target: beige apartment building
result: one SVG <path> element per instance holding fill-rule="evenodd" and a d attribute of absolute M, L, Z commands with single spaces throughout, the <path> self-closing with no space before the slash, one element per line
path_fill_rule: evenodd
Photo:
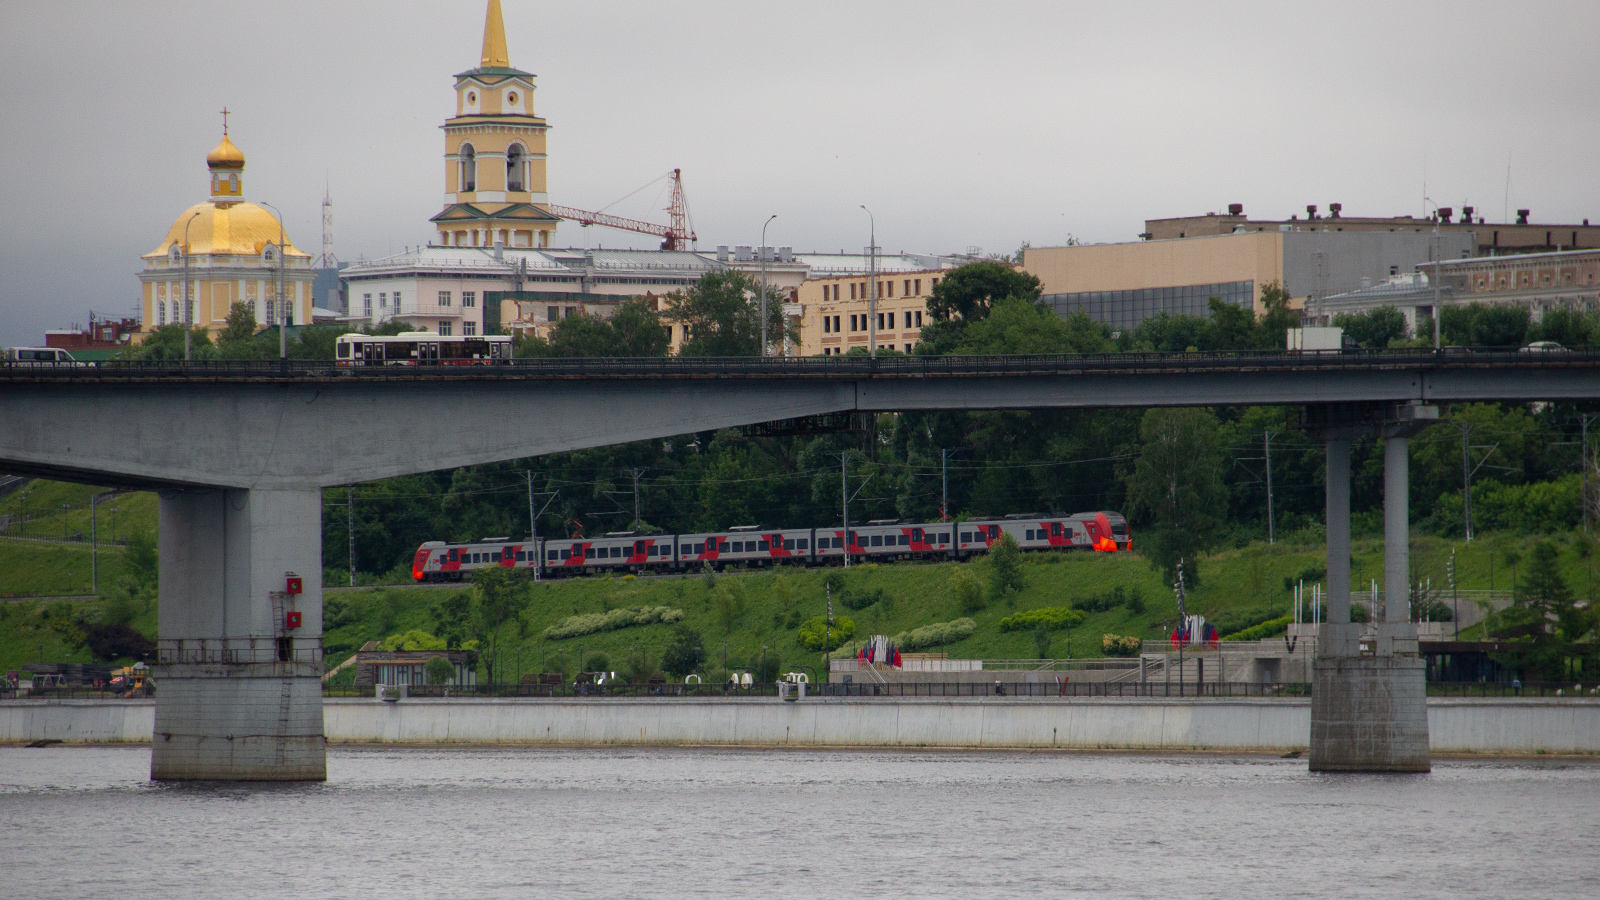
<path fill-rule="evenodd" d="M 869 349 L 873 330 L 872 279 L 867 275 L 853 274 L 808 279 L 798 287 L 797 298 L 801 308 L 799 356 L 826 356 L 841 355 L 854 348 Z M 878 349 L 910 353 L 920 338 L 920 331 L 927 318 L 926 302 L 940 278 L 949 273 L 948 267 L 918 270 L 881 272 L 876 279 L 876 336 Z"/>

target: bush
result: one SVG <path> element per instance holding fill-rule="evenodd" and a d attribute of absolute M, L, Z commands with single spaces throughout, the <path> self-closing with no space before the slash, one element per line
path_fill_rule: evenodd
<path fill-rule="evenodd" d="M 583 662 L 583 671 L 590 672 L 600 672 L 609 671 L 610 667 L 610 662 L 608 657 L 602 653 L 592 653 L 587 656 Z"/>
<path fill-rule="evenodd" d="M 1102 636 L 1102 652 L 1105 657 L 1132 657 L 1138 655 L 1142 647 L 1142 639 L 1133 635 L 1121 636 L 1109 633 Z"/>
<path fill-rule="evenodd" d="M 960 618 L 951 621 L 924 626 L 895 635 L 892 640 L 897 647 L 904 651 L 911 651 L 958 642 L 974 633 L 977 626 L 972 618 Z"/>
<path fill-rule="evenodd" d="M 662 623 L 670 624 L 681 620 L 684 615 L 683 610 L 662 606 L 648 606 L 616 609 L 603 613 L 594 613 L 571 616 L 546 628 L 543 635 L 546 640 L 558 640 L 639 625 Z"/>
<path fill-rule="evenodd" d="M 1274 605 L 1272 606 L 1259 606 L 1230 610 L 1220 613 L 1209 620 L 1219 635 L 1225 637 L 1282 616 L 1282 609 Z"/>
<path fill-rule="evenodd" d="M 831 627 L 827 626 L 825 616 L 817 616 L 799 625 L 798 638 L 803 647 L 812 651 L 831 651 L 838 648 L 854 637 L 856 629 L 854 621 L 847 617 L 835 617 Z"/>
<path fill-rule="evenodd" d="M 425 667 L 428 684 L 443 684 L 448 682 L 456 676 L 456 668 L 445 656 L 435 656 L 429 659 Z"/>
<path fill-rule="evenodd" d="M 1312 565 L 1295 576 L 1283 578 L 1284 591 L 1293 591 L 1299 583 L 1314 584 L 1322 581 L 1326 575 L 1326 569 L 1324 565 Z"/>
<path fill-rule="evenodd" d="M 1080 623 L 1086 618 L 1084 613 L 1070 607 L 1044 607 L 1017 613 L 1001 619 L 999 625 L 1003 632 L 1030 630 L 1040 625 L 1050 629 L 1067 628 Z"/>
<path fill-rule="evenodd" d="M 885 606 L 892 605 L 892 600 L 881 588 L 876 588 L 870 591 L 855 594 L 847 590 L 841 591 L 839 595 L 840 601 L 844 607 L 853 611 L 859 611 L 881 601 L 890 600 Z"/>
<path fill-rule="evenodd" d="M 977 576 L 967 566 L 957 566 L 951 576 L 951 589 L 962 612 L 970 614 L 981 611 L 986 605 L 983 586 Z"/>
<path fill-rule="evenodd" d="M 1002 533 L 1000 539 L 989 549 L 988 559 L 991 595 L 997 599 L 1020 591 L 1025 587 L 1021 567 L 1021 552 L 1014 538 L 1008 533 Z"/>
<path fill-rule="evenodd" d="M 90 627 L 85 634 L 85 643 L 97 659 L 112 661 L 123 658 L 144 659 L 155 656 L 157 646 L 153 640 L 124 623 Z"/>
<path fill-rule="evenodd" d="M 1293 620 L 1292 615 L 1286 615 L 1277 618 L 1271 619 L 1233 633 L 1224 635 L 1222 639 L 1228 641 L 1254 641 L 1274 637 L 1285 632 L 1288 626 Z"/>

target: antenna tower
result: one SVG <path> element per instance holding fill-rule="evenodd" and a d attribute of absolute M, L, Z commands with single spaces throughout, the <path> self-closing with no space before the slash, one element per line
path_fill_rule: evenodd
<path fill-rule="evenodd" d="M 338 261 L 333 251 L 332 212 L 331 187 L 327 187 L 322 205 L 322 252 L 313 268 L 338 269 Z"/>

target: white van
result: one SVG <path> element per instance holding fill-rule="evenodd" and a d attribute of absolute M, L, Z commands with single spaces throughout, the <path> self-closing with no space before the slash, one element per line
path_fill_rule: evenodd
<path fill-rule="evenodd" d="M 68 351 L 58 348 L 14 347 L 7 350 L 6 359 L 12 362 L 29 365 L 82 365 Z"/>

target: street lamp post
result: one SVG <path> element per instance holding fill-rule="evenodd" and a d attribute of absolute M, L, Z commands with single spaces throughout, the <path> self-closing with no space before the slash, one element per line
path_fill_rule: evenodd
<path fill-rule="evenodd" d="M 280 239 L 277 246 L 278 264 L 278 283 L 277 287 L 276 316 L 280 338 L 280 361 L 287 361 L 287 344 L 285 327 L 287 318 L 284 294 L 284 268 L 286 261 L 283 221 L 282 213 L 273 204 L 261 203 L 274 211 L 278 219 L 280 227 Z"/>
<path fill-rule="evenodd" d="M 764 359 L 768 354 L 768 312 L 767 308 L 768 294 L 766 268 L 767 258 L 765 237 L 767 226 L 778 216 L 774 213 L 765 221 L 761 234 L 760 258 L 761 268 L 761 294 L 759 307 L 760 321 L 761 345 L 760 354 Z"/>
<path fill-rule="evenodd" d="M 192 352 L 192 318 L 190 292 L 189 228 L 201 212 L 197 211 L 190 216 L 185 225 L 183 254 L 184 264 L 184 323 L 185 339 L 184 344 L 185 354 L 184 361 L 190 361 Z"/>
<path fill-rule="evenodd" d="M 870 226 L 869 249 L 869 356 L 875 357 L 877 349 L 876 334 L 876 303 L 877 295 L 876 262 L 875 218 L 870 210 L 864 204 L 859 207 L 868 213 Z"/>

